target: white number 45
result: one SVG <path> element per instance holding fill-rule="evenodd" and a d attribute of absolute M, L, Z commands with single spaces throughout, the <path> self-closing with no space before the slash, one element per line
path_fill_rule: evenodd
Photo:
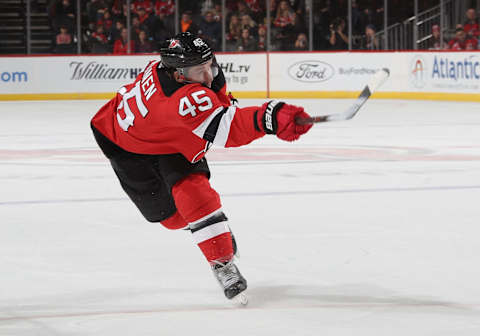
<path fill-rule="evenodd" d="M 196 111 L 197 107 L 200 112 L 206 111 L 212 108 L 213 106 L 211 99 L 207 96 L 201 96 L 206 94 L 206 90 L 201 90 L 195 92 L 191 94 L 191 96 L 196 104 L 196 105 L 192 104 L 187 96 L 182 97 L 179 102 L 179 108 L 178 112 L 181 116 L 185 116 L 191 114 L 193 118 L 197 115 Z"/>

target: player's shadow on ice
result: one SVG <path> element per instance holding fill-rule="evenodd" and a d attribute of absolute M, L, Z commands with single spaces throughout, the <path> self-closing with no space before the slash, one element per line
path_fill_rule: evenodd
<path fill-rule="evenodd" d="M 309 308 L 366 309 L 383 308 L 399 310 L 426 309 L 437 309 L 452 313 L 452 309 L 462 311 L 474 308 L 470 306 L 442 300 L 438 300 L 427 296 L 409 297 L 396 295 L 394 291 L 366 284 L 346 284 L 335 286 L 313 286 L 307 285 L 303 286 L 295 285 L 273 286 L 255 286 L 251 285 L 248 290 L 249 302 L 249 307 L 254 308 Z"/>

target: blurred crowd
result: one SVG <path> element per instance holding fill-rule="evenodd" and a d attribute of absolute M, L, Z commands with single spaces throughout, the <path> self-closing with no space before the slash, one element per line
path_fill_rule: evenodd
<path fill-rule="evenodd" d="M 190 31 L 199 35 L 208 40 L 214 50 L 222 50 L 222 8 L 220 0 L 179 1 L 171 0 L 132 0 L 130 11 L 131 16 L 130 45 L 127 44 L 128 31 L 126 18 L 128 11 L 126 0 L 88 0 L 80 2 L 82 51 L 86 53 L 109 54 L 126 54 L 128 49 L 133 53 L 152 53 L 158 51 L 161 42 L 175 34 L 175 7 L 178 2 L 180 15 L 178 26 L 180 31 Z M 226 38 L 225 51 L 265 51 L 267 44 L 267 11 L 264 0 L 226 0 L 225 34 Z M 270 4 L 271 32 L 271 50 L 286 51 L 295 51 L 308 50 L 309 43 L 308 32 L 309 19 L 306 10 L 306 0 L 269 0 Z M 312 0 L 313 14 L 313 50 L 348 50 L 347 0 Z M 353 48 L 375 50 L 380 48 L 377 33 L 378 28 L 383 29 L 384 9 L 382 0 L 352 0 L 352 31 L 355 38 Z M 75 53 L 77 40 L 77 2 L 73 0 L 50 0 L 48 12 L 55 37 L 55 53 Z M 452 39 L 444 33 L 444 41 L 440 41 L 440 30 L 438 25 L 433 25 L 428 48 L 435 49 L 469 50 L 479 49 L 478 40 L 480 32 L 476 8 L 469 8 L 465 15 L 465 21 L 458 25 Z M 390 23 L 400 22 L 413 15 L 412 3 L 401 0 L 389 0 L 390 9 L 388 19 Z M 419 0 L 420 6 L 427 8 L 436 5 L 439 1 L 429 0 Z"/>
<path fill-rule="evenodd" d="M 480 21 L 477 15 L 477 12 L 475 8 L 470 8 L 466 10 L 465 21 L 456 25 L 454 34 L 450 39 L 445 36 L 442 39 L 439 25 L 433 25 L 432 28 L 431 37 L 429 41 L 429 49 L 434 50 L 454 50 L 458 51 L 467 50 L 480 50 Z"/>

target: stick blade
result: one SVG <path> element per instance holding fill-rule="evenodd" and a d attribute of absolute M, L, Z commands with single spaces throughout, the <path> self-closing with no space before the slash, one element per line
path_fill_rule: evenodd
<path fill-rule="evenodd" d="M 389 77 L 390 76 L 390 72 L 388 68 L 383 68 L 378 71 L 372 77 L 367 85 L 368 86 L 371 93 L 372 93 L 378 89 Z"/>
<path fill-rule="evenodd" d="M 364 88 L 352 106 L 347 110 L 342 113 L 338 113 L 324 116 L 320 116 L 307 118 L 302 118 L 298 117 L 294 119 L 297 125 L 303 125 L 317 123 L 335 121 L 343 121 L 352 119 L 356 115 L 360 109 L 366 102 L 369 98 L 390 76 L 390 72 L 388 68 L 382 68 L 374 74 L 368 83 Z"/>
<path fill-rule="evenodd" d="M 342 113 L 334 114 L 330 115 L 327 117 L 327 121 L 340 121 L 349 120 L 353 118 L 355 116 L 371 95 L 371 91 L 367 85 L 362 91 L 358 98 L 356 100 L 353 105 L 350 106 L 350 108 Z"/>

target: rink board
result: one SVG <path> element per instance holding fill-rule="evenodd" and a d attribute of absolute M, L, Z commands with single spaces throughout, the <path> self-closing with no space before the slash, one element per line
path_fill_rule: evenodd
<path fill-rule="evenodd" d="M 402 99 L 462 100 L 480 101 L 480 52 L 382 52 L 378 53 L 362 52 L 308 52 L 304 53 L 276 52 L 275 53 L 217 54 L 218 61 L 224 72 L 229 90 L 240 98 L 354 98 L 379 68 L 389 68 L 391 73 L 389 81 L 375 94 L 373 98 Z M 149 61 L 156 59 L 156 55 L 110 56 L 71 56 L 8 57 L 0 57 L 0 100 L 85 99 L 105 99 L 113 96 L 120 87 L 134 80 Z"/>

